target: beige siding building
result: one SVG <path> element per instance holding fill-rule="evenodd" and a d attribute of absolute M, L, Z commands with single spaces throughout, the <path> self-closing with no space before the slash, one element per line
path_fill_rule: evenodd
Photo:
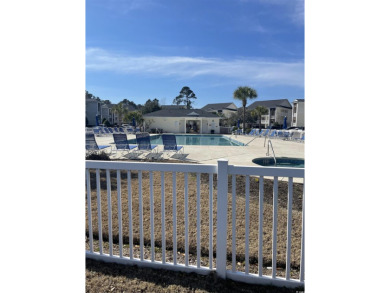
<path fill-rule="evenodd" d="M 287 127 L 291 126 L 292 116 L 292 107 L 290 103 L 287 99 L 281 99 L 277 100 L 256 101 L 246 108 L 248 112 L 255 109 L 258 106 L 262 106 L 268 109 L 268 115 L 262 115 L 261 120 L 261 126 L 266 128 L 275 124 L 282 125 L 284 121 L 284 117 L 287 117 Z"/>
<path fill-rule="evenodd" d="M 200 109 L 164 109 L 143 115 L 144 121 L 144 127 L 146 131 L 152 131 L 153 129 L 157 129 L 166 133 L 182 133 L 205 134 L 220 134 L 219 120 L 222 118 L 217 115 Z"/>
<path fill-rule="evenodd" d="M 238 108 L 237 107 L 234 103 L 217 103 L 215 104 L 208 104 L 202 108 L 201 109 L 208 112 L 217 114 L 218 116 L 222 115 L 227 118 L 229 118 L 232 114 L 237 112 Z"/>
<path fill-rule="evenodd" d="M 296 127 L 303 127 L 305 126 L 304 117 L 304 105 L 305 107 L 304 99 L 297 99 L 293 101 L 292 119 L 292 123 L 291 126 Z"/>

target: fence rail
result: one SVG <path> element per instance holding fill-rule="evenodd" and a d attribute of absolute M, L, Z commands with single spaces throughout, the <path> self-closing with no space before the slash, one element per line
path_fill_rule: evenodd
<path fill-rule="evenodd" d="M 299 261 L 299 279 L 290 278 L 293 213 L 293 178 L 304 178 L 304 169 L 236 166 L 229 165 L 227 160 L 220 159 L 217 165 L 207 165 L 168 163 L 86 161 L 87 233 L 89 248 L 86 252 L 86 257 L 103 261 L 159 268 L 204 274 L 214 271 L 221 277 L 249 283 L 296 287 L 304 285 L 304 191 L 302 197 L 301 228 L 299 232 L 301 236 L 301 245 Z M 286 253 L 286 269 L 284 278 L 277 276 L 278 223 L 278 177 L 288 177 L 288 183 Z M 272 228 L 272 268 L 271 275 L 263 275 L 263 262 L 264 226 L 272 224 L 265 221 L 264 176 L 273 177 Z M 245 245 L 245 272 L 239 271 L 237 267 L 237 217 L 243 217 L 245 224 L 243 229 Z M 250 222 L 251 198 L 251 180 L 254 176 L 258 182 L 258 220 Z M 250 235 L 253 231 L 253 224 L 258 225 L 257 234 L 257 274 L 250 273 L 250 246 L 254 240 Z M 245 176 L 245 194 L 236 194 L 237 176 Z M 182 237 L 177 232 L 183 228 L 178 222 L 184 224 L 184 259 L 178 257 L 183 251 L 177 246 Z M 238 197 L 244 197 L 245 215 L 237 215 Z M 183 172 L 184 180 L 184 190 L 177 190 L 178 177 Z M 116 173 L 116 197 L 112 192 L 112 175 Z M 167 251 L 167 240 L 172 241 L 171 253 L 172 257 L 168 260 Z M 189 235 L 196 227 L 196 232 L 190 235 L 197 240 L 190 243 Z M 179 194 L 184 191 L 182 207 L 179 203 Z M 167 197 L 172 198 L 172 206 L 166 206 Z M 195 187 L 195 191 L 189 187 L 189 176 Z M 231 254 L 231 266 L 226 262 L 230 252 Z M 94 247 L 94 238 L 98 244 L 98 249 Z M 231 251 L 226 252 L 231 240 Z M 167 226 L 172 227 L 171 232 L 167 233 Z M 190 254 L 197 255 L 192 258 L 190 264 Z M 145 208 L 149 209 L 149 213 L 144 213 Z M 115 221 L 115 238 L 113 229 Z M 228 235 L 232 235 L 228 243 Z M 197 248 L 189 250 L 193 245 Z M 214 176 L 217 178 L 215 187 Z M 148 176 L 150 181 L 144 181 Z M 114 253 L 114 243 L 117 248 Z M 101 192 L 104 184 L 105 191 Z M 170 191 L 165 191 L 168 186 Z M 190 213 L 195 219 L 190 218 Z M 144 242 L 149 237 L 150 241 Z M 200 188 L 205 184 L 206 188 Z"/>

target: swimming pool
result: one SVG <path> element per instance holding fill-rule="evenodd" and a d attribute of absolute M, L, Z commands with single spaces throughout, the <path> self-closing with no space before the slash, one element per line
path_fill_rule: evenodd
<path fill-rule="evenodd" d="M 213 146 L 244 146 L 244 143 L 238 142 L 240 141 L 235 140 L 223 135 L 189 135 L 181 134 L 176 136 L 176 141 L 177 145 L 199 145 L 206 146 L 204 145 Z M 162 135 L 154 135 L 150 136 L 150 140 L 151 144 L 163 145 L 162 139 Z M 129 144 L 136 144 L 136 139 L 128 139 Z"/>
<path fill-rule="evenodd" d="M 273 157 L 267 157 L 263 158 L 257 158 L 252 160 L 252 162 L 258 165 L 265 166 L 276 167 L 287 167 L 300 168 L 304 168 L 304 159 L 291 158 L 281 157 L 276 157 L 276 166 L 275 166 L 275 162 Z"/>

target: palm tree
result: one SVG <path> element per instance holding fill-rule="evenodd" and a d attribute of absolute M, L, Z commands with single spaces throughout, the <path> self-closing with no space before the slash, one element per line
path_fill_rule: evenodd
<path fill-rule="evenodd" d="M 126 109 L 122 103 L 120 103 L 116 105 L 112 108 L 113 112 L 117 114 L 118 116 L 119 123 L 118 123 L 120 127 L 122 121 L 122 117 L 128 112 L 127 107 Z"/>
<path fill-rule="evenodd" d="M 254 110 L 253 109 L 251 113 L 254 117 L 258 117 L 259 119 L 259 126 L 261 129 L 261 116 L 264 115 L 268 114 L 268 109 L 262 106 L 257 106 Z"/>
<path fill-rule="evenodd" d="M 130 123 L 132 122 L 133 118 L 134 118 L 138 125 L 142 124 L 144 120 L 141 112 L 139 111 L 132 111 L 127 113 L 126 113 L 124 117 L 124 120 Z"/>
<path fill-rule="evenodd" d="M 245 133 L 245 124 L 246 116 L 245 118 L 246 112 L 247 99 L 253 99 L 257 98 L 257 94 L 256 90 L 246 86 L 242 86 L 244 87 L 239 87 L 235 90 L 233 95 L 234 99 L 240 100 L 242 101 L 243 111 L 243 133 Z"/>

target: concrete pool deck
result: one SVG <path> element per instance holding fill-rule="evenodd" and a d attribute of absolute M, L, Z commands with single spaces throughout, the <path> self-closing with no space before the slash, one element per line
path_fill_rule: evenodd
<path fill-rule="evenodd" d="M 182 161 L 204 164 L 217 164 L 217 160 L 223 158 L 229 160 L 229 164 L 234 165 L 259 166 L 252 162 L 253 159 L 266 156 L 268 140 L 264 147 L 265 137 L 258 137 L 239 135 L 223 135 L 249 145 L 245 146 L 200 146 L 184 145 L 184 155 Z M 280 157 L 299 158 L 304 159 L 304 143 L 300 143 L 295 141 L 290 141 L 278 139 L 272 139 L 272 144 L 276 157 Z M 114 142 L 112 134 L 108 136 L 96 136 L 97 145 L 108 145 Z M 121 154 L 119 151 L 118 154 L 112 155 L 109 158 L 114 159 L 121 159 Z M 127 138 L 132 140 L 136 136 L 132 134 L 128 134 Z M 163 149 L 163 145 L 159 145 L 157 150 L 161 153 Z M 270 153 L 272 158 L 272 151 L 270 147 Z M 164 158 L 168 158 L 168 156 L 164 154 Z"/>

